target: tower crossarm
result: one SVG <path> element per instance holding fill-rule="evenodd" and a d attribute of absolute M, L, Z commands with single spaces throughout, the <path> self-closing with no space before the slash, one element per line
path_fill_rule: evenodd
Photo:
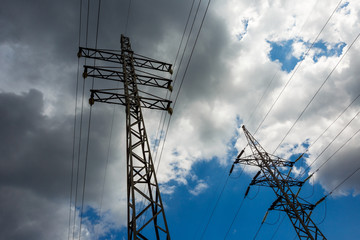
<path fill-rule="evenodd" d="M 265 153 L 261 153 L 263 154 L 255 154 L 247 156 L 237 158 L 234 163 L 238 163 L 246 165 L 254 166 L 258 166 L 259 167 L 263 165 L 264 164 L 261 156 L 265 156 Z M 292 167 L 294 163 L 291 161 L 283 159 L 279 157 L 268 154 L 267 156 L 268 156 L 267 160 L 269 165 L 279 167 Z"/>
<path fill-rule="evenodd" d="M 288 211 L 289 211 L 287 202 L 285 200 L 282 196 L 278 196 L 278 197 L 273 203 L 269 209 L 270 210 Z M 302 210 L 311 211 L 315 208 L 315 205 L 310 203 L 306 201 L 303 201 L 301 204 L 301 209 L 300 208 L 297 210 Z M 294 203 L 294 206 L 296 206 L 296 199 L 295 201 L 296 196 L 290 195 L 288 199 Z M 300 206 L 299 204 L 298 208 Z"/>
<path fill-rule="evenodd" d="M 116 81 L 124 82 L 124 73 L 121 71 L 117 71 L 112 68 L 105 67 L 99 66 L 91 66 L 85 65 L 84 68 L 83 76 L 84 78 L 88 77 L 92 77 L 100 79 Z M 172 80 L 151 74 L 145 75 L 147 74 L 137 74 L 135 75 L 137 82 L 138 85 L 150 86 L 151 87 L 162 88 L 170 90 L 172 89 L 171 84 Z"/>
<path fill-rule="evenodd" d="M 126 101 L 126 95 L 122 93 L 118 93 L 114 92 L 114 89 L 103 89 L 99 90 L 90 90 L 91 92 L 91 96 L 89 101 L 91 105 L 95 102 L 99 102 L 113 104 L 117 104 L 126 106 L 127 102 Z M 164 110 L 171 111 L 170 105 L 172 101 L 165 99 L 152 95 L 152 97 L 145 97 L 139 96 L 134 98 L 133 100 L 138 99 L 142 108 L 146 108 L 158 110 Z M 133 104 L 138 104 L 134 101 L 131 101 L 131 98 L 130 101 Z"/>
<path fill-rule="evenodd" d="M 281 160 L 281 159 L 266 152 L 255 138 L 254 138 L 243 125 L 243 129 L 249 145 L 253 154 L 247 157 L 241 158 L 241 153 L 234 163 L 239 163 L 256 166 L 260 168 L 260 170 L 253 179 L 250 185 L 258 185 L 271 187 L 277 197 L 276 201 L 271 205 L 270 210 L 277 210 L 286 212 L 290 220 L 294 227 L 299 239 L 323 240 L 326 239 L 314 222 L 310 219 L 311 211 L 315 205 L 309 203 L 300 198 L 292 192 L 292 187 L 297 186 L 297 187 L 301 186 L 304 182 L 297 181 L 290 177 L 289 175 L 281 173 L 278 167 L 288 166 L 292 167 L 293 163 Z"/>
<path fill-rule="evenodd" d="M 268 180 L 270 176 L 263 175 L 261 176 L 256 178 L 251 181 L 250 185 L 256 185 L 261 186 L 274 187 L 276 183 L 274 183 Z M 304 182 L 302 181 L 297 180 L 291 177 L 288 177 L 288 178 L 280 180 L 280 184 L 284 186 L 287 185 L 288 185 L 291 187 L 295 186 L 300 187 L 302 186 Z M 268 173 L 267 175 L 269 175 Z"/>
<path fill-rule="evenodd" d="M 82 57 L 109 62 L 121 64 L 124 64 L 124 61 L 132 61 L 134 67 L 138 67 L 143 68 L 155 70 L 159 71 L 172 73 L 172 65 L 167 63 L 139 55 L 134 55 L 131 50 L 123 50 L 121 54 L 119 51 L 106 50 L 96 49 L 84 47 L 79 47 L 78 57 Z M 130 59 L 123 59 L 121 55 L 127 52 L 134 56 Z"/>

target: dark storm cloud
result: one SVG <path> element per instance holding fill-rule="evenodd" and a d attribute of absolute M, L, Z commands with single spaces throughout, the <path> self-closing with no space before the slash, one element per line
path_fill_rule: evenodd
<path fill-rule="evenodd" d="M 46 239 L 50 236 L 54 237 L 58 234 L 58 230 L 49 235 L 42 230 L 45 226 L 53 229 L 56 224 L 55 218 L 60 216 L 56 210 L 50 214 L 56 204 L 68 196 L 69 158 L 70 144 L 68 140 L 71 132 L 71 124 L 64 122 L 53 121 L 42 114 L 43 106 L 43 95 L 38 90 L 32 90 L 19 96 L 12 93 L 0 93 L 0 99 L 1 103 L 0 108 L 0 131 L 2 136 L 1 153 L 0 188 L 3 193 L 0 198 L 1 208 L 0 221 L 2 226 L 2 230 L 0 235 L 2 239 Z M 61 223 L 63 219 L 57 222 Z M 60 203 L 59 209 L 62 207 Z"/>
<path fill-rule="evenodd" d="M 64 192 L 63 183 L 67 176 L 69 153 L 70 144 L 67 140 L 71 131 L 71 124 L 65 123 L 57 123 L 42 115 L 43 105 L 43 100 L 42 95 L 39 91 L 31 90 L 29 92 L 21 96 L 9 93 L 1 93 L 0 98 L 2 104 L 0 109 L 1 115 L 1 130 L 2 136 L 5 141 L 1 146 L 2 158 L 2 164 L 0 176 L 2 185 L 35 189 L 42 194 L 58 196 L 58 192 Z"/>
<path fill-rule="evenodd" d="M 52 59 L 46 59 L 52 61 L 63 56 L 68 54 L 75 45 L 77 39 L 76 34 L 78 27 L 78 10 L 77 1 L 52 1 L 40 0 L 34 1 L 18 0 L 14 1 L 8 0 L 4 0 L 2 4 L 0 16 L 0 21 L 2 26 L 2 30 L 0 34 L 0 41 L 3 43 L 14 43 L 27 45 L 34 49 L 46 52 L 52 52 L 56 49 Z"/>
<path fill-rule="evenodd" d="M 65 203 L 69 201 L 70 187 L 73 118 L 68 116 L 47 117 L 43 114 L 44 102 L 42 93 L 36 90 L 30 90 L 29 92 L 18 95 L 11 93 L 0 93 L 0 131 L 2 136 L 0 170 L 0 187 L 3 193 L 0 198 L 3 210 L 0 219 L 3 224 L 1 235 L 3 239 L 24 239 L 24 235 L 28 239 L 59 239 L 63 238 L 52 233 L 43 230 L 44 224 L 52 230 L 57 224 L 66 223 L 68 207 Z M 95 109 L 93 115 L 92 126 L 98 126 L 91 136 L 89 154 L 86 199 L 90 201 L 97 201 L 104 173 L 98 169 L 104 169 L 105 160 L 104 156 L 107 149 L 107 139 L 109 132 L 109 125 L 110 119 L 102 117 L 105 113 L 100 109 Z M 80 167 L 84 168 L 84 151 L 81 152 Z M 81 174 L 79 180 L 81 189 L 83 175 Z M 57 206 L 63 210 L 60 212 L 56 211 Z M 65 225 L 63 227 L 62 232 L 66 231 Z M 49 214 L 52 210 L 53 214 Z"/>

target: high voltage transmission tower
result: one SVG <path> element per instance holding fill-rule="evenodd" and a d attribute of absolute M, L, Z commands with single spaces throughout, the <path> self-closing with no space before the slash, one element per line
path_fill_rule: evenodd
<path fill-rule="evenodd" d="M 171 240 L 158 185 L 142 112 L 142 108 L 162 110 L 166 110 L 171 114 L 170 101 L 141 90 L 137 86 L 141 86 L 159 88 L 171 90 L 171 80 L 156 75 L 152 72 L 159 71 L 172 73 L 172 65 L 136 54 L 132 51 L 129 38 L 121 35 L 121 52 L 117 51 L 84 48 L 80 47 L 78 56 L 98 60 L 108 65 L 106 66 L 84 66 L 83 78 L 92 77 L 107 80 L 117 81 L 123 83 L 123 88 L 109 89 L 91 89 L 91 96 L 89 100 L 90 106 L 97 102 L 124 105 L 126 108 L 126 128 L 127 150 L 127 193 L 128 239 L 162 239 Z M 142 71 L 136 68 L 148 69 L 151 73 Z"/>
<path fill-rule="evenodd" d="M 288 216 L 291 222 L 294 227 L 299 239 L 304 239 L 321 240 L 326 239 L 314 222 L 312 221 L 311 216 L 312 211 L 319 202 L 315 204 L 311 204 L 298 196 L 300 191 L 300 188 L 295 194 L 293 188 L 302 186 L 305 181 L 299 181 L 290 176 L 290 171 L 286 174 L 281 172 L 279 168 L 292 167 L 296 161 L 289 161 L 270 154 L 266 152 L 255 138 L 247 130 L 244 126 L 242 127 L 253 155 L 242 157 L 244 150 L 242 150 L 236 159 L 229 173 L 231 173 L 235 164 L 242 164 L 251 166 L 255 166 L 260 168 L 259 172 L 253 178 L 245 194 L 247 196 L 251 185 L 266 186 L 272 188 L 277 197 L 268 210 L 276 210 L 285 212 Z M 265 221 L 268 211 L 264 218 L 263 222 Z"/>

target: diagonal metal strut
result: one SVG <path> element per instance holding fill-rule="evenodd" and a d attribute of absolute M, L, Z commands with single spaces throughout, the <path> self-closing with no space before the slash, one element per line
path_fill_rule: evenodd
<path fill-rule="evenodd" d="M 121 38 L 121 52 L 117 51 L 95 49 L 89 48 L 80 48 L 78 54 L 79 57 L 91 58 L 105 63 L 111 64 L 111 66 L 84 66 L 84 72 L 83 77 L 93 77 L 99 79 L 117 81 L 123 83 L 123 88 L 111 89 L 91 89 L 91 96 L 89 100 L 90 106 L 97 102 L 122 105 L 126 107 L 126 133 L 127 155 L 127 192 L 128 208 L 127 212 L 128 220 L 128 240 L 134 240 L 145 239 L 170 240 L 170 235 L 165 215 L 164 209 L 156 176 L 143 116 L 142 112 L 142 108 L 161 110 L 166 110 L 171 114 L 170 101 L 145 91 L 138 90 L 138 85 L 143 86 L 171 90 L 171 80 L 169 79 L 140 71 L 142 74 L 136 75 L 136 68 L 142 68 L 171 73 L 171 65 L 163 62 L 135 54 L 131 49 L 130 39 L 122 35 Z"/>
<path fill-rule="evenodd" d="M 243 157 L 241 156 L 244 152 L 242 151 L 233 164 L 237 164 L 237 163 L 259 167 L 260 171 L 255 176 L 250 184 L 251 185 L 258 185 L 271 187 L 277 197 L 269 209 L 270 210 L 276 210 L 285 212 L 288 216 L 299 238 L 300 239 L 325 240 L 326 238 L 312 220 L 311 217 L 312 210 L 314 209 L 315 205 L 308 202 L 302 199 L 296 194 L 292 190 L 293 187 L 301 187 L 304 182 L 296 180 L 293 178 L 280 172 L 279 167 L 292 167 L 294 163 L 280 158 L 267 153 L 255 138 L 251 135 L 244 125 L 243 127 L 242 127 L 253 155 Z"/>

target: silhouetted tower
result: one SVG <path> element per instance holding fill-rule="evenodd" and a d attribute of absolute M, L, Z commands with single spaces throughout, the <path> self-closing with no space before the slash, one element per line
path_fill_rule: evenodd
<path fill-rule="evenodd" d="M 124 105 L 126 109 L 127 164 L 128 234 L 128 239 L 163 239 L 170 240 L 170 236 L 158 185 L 143 117 L 142 108 L 165 110 L 172 114 L 172 110 L 170 107 L 171 101 L 165 99 L 147 92 L 148 87 L 159 88 L 171 90 L 171 80 L 154 74 L 154 72 L 159 71 L 172 73 L 171 65 L 166 63 L 142 56 L 136 54 L 132 51 L 129 38 L 121 35 L 121 52 L 117 51 L 86 48 L 80 48 L 77 56 L 99 60 L 98 62 L 107 64 L 104 66 L 84 66 L 83 78 L 92 77 L 107 80 L 119 81 L 123 84 L 123 88 L 109 89 L 91 89 L 91 96 L 89 100 L 90 105 L 99 102 Z M 138 68 L 146 69 L 152 72 L 145 72 Z M 139 86 L 145 87 L 145 90 L 139 90 Z"/>
<path fill-rule="evenodd" d="M 255 175 L 246 192 L 245 195 L 247 195 L 251 185 L 266 186 L 272 188 L 277 197 L 269 209 L 270 210 L 276 210 L 286 212 L 291 222 L 294 227 L 299 239 L 318 239 L 322 240 L 326 238 L 321 232 L 316 225 L 310 218 L 312 211 L 316 205 L 310 203 L 298 196 L 299 191 L 295 194 L 292 189 L 295 187 L 301 187 L 305 181 L 298 181 L 290 176 L 290 171 L 286 174 L 281 173 L 278 167 L 292 167 L 294 162 L 282 159 L 266 152 L 255 138 L 247 130 L 244 126 L 242 127 L 253 155 L 242 157 L 244 150 L 242 150 L 236 159 L 229 173 L 231 173 L 235 164 L 239 163 L 241 164 L 259 167 L 260 171 Z M 264 218 L 263 222 L 265 221 L 268 211 Z"/>

